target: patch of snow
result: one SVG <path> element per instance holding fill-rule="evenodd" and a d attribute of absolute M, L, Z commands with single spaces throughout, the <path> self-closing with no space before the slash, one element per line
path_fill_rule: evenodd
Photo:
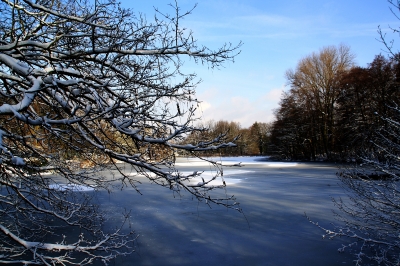
<path fill-rule="evenodd" d="M 233 178 L 230 176 L 243 174 L 252 172 L 254 171 L 238 170 L 224 170 L 224 176 L 222 177 L 218 177 L 214 180 L 208 183 L 207 186 L 222 186 L 224 180 L 226 185 L 232 185 L 240 183 L 243 180 L 238 178 Z M 193 184 L 202 185 L 204 184 L 203 180 L 206 182 L 211 179 L 213 178 L 213 176 L 217 173 L 214 171 L 206 171 L 200 174 L 199 172 L 197 176 L 190 179 L 190 183 Z M 193 173 L 189 172 L 182 172 L 182 174 L 186 175 L 190 175 Z"/>
<path fill-rule="evenodd" d="M 267 166 L 274 167 L 294 167 L 298 165 L 297 163 L 287 162 L 264 162 Z"/>
<path fill-rule="evenodd" d="M 55 173 L 49 172 L 42 172 L 41 175 L 47 176 L 48 175 L 52 175 Z"/>
<path fill-rule="evenodd" d="M 93 188 L 88 186 L 75 184 L 50 184 L 49 187 L 50 189 L 62 191 L 70 190 L 73 191 L 92 191 L 95 189 Z"/>
<path fill-rule="evenodd" d="M 247 165 L 265 165 L 271 167 L 293 167 L 298 165 L 297 163 L 289 162 L 276 162 L 266 161 L 267 157 L 253 156 L 254 157 L 246 156 L 240 156 L 238 157 L 208 157 L 205 159 L 212 161 L 225 165 L 244 167 Z M 188 166 L 186 165 L 195 166 L 208 166 L 209 162 L 201 160 L 197 158 L 189 158 L 184 161 L 178 162 L 174 165 L 181 166 Z"/>

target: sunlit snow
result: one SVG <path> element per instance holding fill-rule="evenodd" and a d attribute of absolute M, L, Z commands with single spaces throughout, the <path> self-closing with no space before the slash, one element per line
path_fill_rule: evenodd
<path fill-rule="evenodd" d="M 256 165 L 254 164 L 264 165 L 272 167 L 293 167 L 298 165 L 298 163 L 292 162 L 277 162 L 267 161 L 268 157 L 246 156 L 240 156 L 238 157 L 206 157 L 207 160 L 214 161 L 221 164 L 231 166 L 240 166 L 242 167 L 246 165 Z M 188 164 L 191 166 L 205 166 L 209 165 L 209 163 L 200 159 L 196 158 L 188 158 L 184 161 L 175 163 L 178 166 L 187 166 Z"/>
<path fill-rule="evenodd" d="M 232 185 L 240 183 L 243 179 L 239 177 L 244 175 L 242 174 L 248 173 L 253 171 L 244 170 L 247 165 L 257 165 L 269 167 L 294 167 L 298 165 L 297 163 L 289 162 L 274 162 L 268 161 L 268 157 L 256 157 L 243 156 L 239 157 L 209 157 L 205 158 L 206 160 L 213 161 L 223 165 L 223 175 L 218 177 L 214 180 L 208 183 L 206 186 L 219 186 L 223 185 L 224 180 L 226 185 Z M 194 167 L 208 166 L 211 165 L 209 162 L 196 158 L 181 158 L 181 160 L 175 163 L 176 166 L 181 167 L 187 166 Z M 216 170 L 206 170 L 200 175 L 190 179 L 190 183 L 200 185 L 200 183 L 203 183 L 203 178 L 205 182 L 211 179 L 217 174 Z M 194 172 L 182 172 L 182 174 L 187 175 L 192 175 Z"/>
<path fill-rule="evenodd" d="M 253 172 L 254 171 L 240 170 L 225 170 L 223 171 L 223 175 L 222 177 L 218 177 L 214 180 L 208 183 L 207 186 L 219 186 L 223 185 L 224 180 L 226 185 L 233 185 L 238 183 L 242 181 L 242 179 L 237 178 L 233 178 L 234 175 L 241 175 L 241 174 Z M 190 182 L 192 184 L 199 184 L 203 182 L 203 178 L 206 182 L 211 179 L 217 174 L 216 171 L 205 171 L 198 176 L 191 179 Z M 192 172 L 181 172 L 183 173 L 181 174 L 188 175 L 192 174 Z"/>
<path fill-rule="evenodd" d="M 75 184 L 52 184 L 48 186 L 50 187 L 48 188 L 61 191 L 71 190 L 72 191 L 91 191 L 95 189 L 93 188 L 88 186 Z"/>

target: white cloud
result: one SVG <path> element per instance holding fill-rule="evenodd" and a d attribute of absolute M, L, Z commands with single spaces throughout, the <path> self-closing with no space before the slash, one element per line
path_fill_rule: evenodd
<path fill-rule="evenodd" d="M 199 105 L 198 109 L 202 112 L 203 112 L 211 108 L 211 104 L 210 103 L 206 101 L 202 101 Z"/>
<path fill-rule="evenodd" d="M 269 102 L 273 104 L 278 103 L 279 103 L 280 99 L 281 99 L 282 93 L 285 89 L 285 86 L 282 85 L 282 87 L 273 89 L 268 91 L 263 97 L 264 100 Z"/>
<path fill-rule="evenodd" d="M 273 110 L 278 107 L 283 89 L 283 85 L 281 88 L 276 88 L 269 91 L 259 97 L 251 97 L 240 96 L 222 97 L 211 99 L 209 98 L 204 101 L 199 109 L 198 115 L 201 116 L 204 122 L 211 120 L 217 121 L 222 120 L 238 122 L 245 128 L 250 127 L 255 122 L 270 122 L 274 120 Z"/>

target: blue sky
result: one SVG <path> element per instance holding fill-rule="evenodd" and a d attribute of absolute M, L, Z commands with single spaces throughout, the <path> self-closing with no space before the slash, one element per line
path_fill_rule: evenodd
<path fill-rule="evenodd" d="M 395 40 L 395 48 L 400 42 L 400 36 L 391 33 L 388 26 L 399 27 L 400 22 L 390 11 L 387 0 L 342 0 L 328 1 L 306 0 L 197 0 L 178 0 L 181 10 L 189 10 L 195 3 L 199 4 L 193 13 L 182 21 L 182 25 L 192 30 L 198 42 L 212 48 L 217 48 L 225 42 L 237 43 L 242 40 L 241 54 L 237 56 L 234 63 L 227 63 L 224 68 L 217 70 L 210 70 L 206 67 L 189 63 L 191 73 L 195 71 L 203 81 L 197 88 L 198 99 L 203 101 L 199 113 L 205 121 L 212 120 L 223 120 L 239 122 L 244 127 L 248 127 L 255 122 L 269 122 L 274 119 L 273 110 L 278 107 L 279 101 L 286 84 L 285 73 L 288 69 L 294 68 L 300 59 L 326 46 L 343 44 L 348 45 L 356 56 L 356 65 L 367 66 L 378 53 L 386 54 L 383 45 L 378 41 L 379 37 L 377 31 L 379 26 L 388 33 L 387 38 Z M 168 12 L 173 10 L 168 6 L 169 0 L 135 1 L 122 0 L 122 5 L 145 14 L 150 18 L 154 14 L 153 6 Z"/>

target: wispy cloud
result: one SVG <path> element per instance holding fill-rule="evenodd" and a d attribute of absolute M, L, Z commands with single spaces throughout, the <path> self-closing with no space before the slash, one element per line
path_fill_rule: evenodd
<path fill-rule="evenodd" d="M 214 40 L 220 40 L 224 38 L 247 39 L 291 39 L 321 36 L 336 38 L 354 38 L 362 36 L 376 36 L 379 24 L 386 30 L 390 30 L 388 24 L 395 28 L 399 28 L 400 24 L 395 18 L 389 20 L 377 22 L 368 22 L 350 23 L 345 20 L 340 20 L 338 17 L 331 14 L 321 13 L 312 14 L 306 13 L 301 13 L 295 16 L 291 16 L 269 13 L 267 9 L 265 12 L 259 11 L 256 13 L 244 15 L 236 14 L 232 16 L 219 18 L 214 18 L 210 21 L 202 19 L 188 20 L 190 26 L 201 39 Z"/>

